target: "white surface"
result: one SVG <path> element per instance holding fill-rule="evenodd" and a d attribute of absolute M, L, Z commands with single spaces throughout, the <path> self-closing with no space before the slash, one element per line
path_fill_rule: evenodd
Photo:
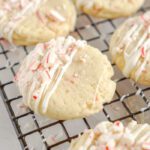
<path fill-rule="evenodd" d="M 17 141 L 17 137 L 12 124 L 9 117 L 3 102 L 0 96 L 0 107 L 1 105 L 0 112 L 0 149 L 3 150 L 21 150 L 20 144 L 18 140 Z"/>

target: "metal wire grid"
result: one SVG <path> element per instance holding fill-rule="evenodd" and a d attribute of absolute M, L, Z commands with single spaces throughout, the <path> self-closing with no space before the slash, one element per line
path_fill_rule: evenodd
<path fill-rule="evenodd" d="M 99 113 L 95 115 L 82 119 L 67 121 L 48 120 L 35 114 L 30 110 L 22 111 L 18 113 L 18 105 L 21 101 L 21 97 L 18 90 L 13 82 L 13 78 L 19 65 L 20 60 L 28 54 L 31 48 L 24 47 L 20 47 L 18 53 L 10 52 L 1 45 L 0 54 L 0 94 L 2 97 L 11 119 L 18 138 L 21 144 L 23 150 L 29 150 L 33 149 L 38 150 L 64 150 L 68 148 L 70 142 L 74 138 L 85 129 L 88 129 L 93 127 L 99 122 L 103 120 L 108 120 L 112 122 L 119 120 L 123 121 L 125 123 L 133 119 L 141 123 L 150 123 L 150 87 L 141 86 L 125 78 L 117 68 L 114 64 L 112 64 L 115 71 L 115 76 L 113 77 L 117 82 L 117 89 L 114 96 L 113 101 L 104 105 L 104 109 Z M 120 23 L 124 21 L 124 19 L 108 20 L 98 20 L 91 17 L 83 13 L 78 15 L 78 21 L 77 26 L 75 30 L 72 34 L 76 37 L 87 40 L 89 44 L 99 48 L 105 54 L 111 59 L 108 52 L 109 43 L 109 39 L 111 35 Z M 150 1 L 147 0 L 140 12 L 143 12 L 150 9 Z"/>

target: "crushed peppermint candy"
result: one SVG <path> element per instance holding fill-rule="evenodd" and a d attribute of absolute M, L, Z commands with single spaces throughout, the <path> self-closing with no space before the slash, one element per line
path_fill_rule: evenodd
<path fill-rule="evenodd" d="M 141 56 L 144 58 L 146 54 L 145 52 L 145 48 L 143 46 L 141 49 Z"/>
<path fill-rule="evenodd" d="M 13 34 L 17 25 L 21 22 L 30 14 L 35 13 L 38 8 L 42 1 L 43 0 L 8 0 L 3 2 L 3 8 L 1 9 L 1 13 L 6 14 L 2 16 L 11 16 L 11 19 L 8 19 L 2 23 L 1 36 L 2 37 L 6 37 L 7 35 L 7 38 L 11 46 L 15 46 L 14 43 L 13 38 Z"/>
<path fill-rule="evenodd" d="M 37 18 L 43 23 L 45 23 L 45 19 L 41 12 L 37 10 L 35 14 L 36 14 Z"/>
<path fill-rule="evenodd" d="M 40 64 L 40 61 L 36 60 L 38 61 L 33 61 L 30 66 L 30 70 L 32 71 L 36 71 L 38 68 Z"/>
<path fill-rule="evenodd" d="M 150 141 L 149 143 L 147 142 L 143 144 L 142 147 L 143 148 L 146 150 L 150 150 Z"/>
<path fill-rule="evenodd" d="M 49 79 L 51 79 L 51 77 L 48 70 L 45 71 Z"/>
<path fill-rule="evenodd" d="M 93 130 L 89 130 L 85 132 L 84 133 L 84 134 L 89 133 L 89 135 L 87 139 L 82 145 L 79 149 L 86 149 L 87 147 L 92 150 L 102 149 L 103 150 L 128 150 L 132 149 L 137 150 L 150 150 L 150 141 L 149 143 L 150 137 L 149 138 L 150 132 L 150 125 L 146 124 L 138 124 L 134 121 L 130 122 L 126 127 L 119 121 L 117 121 L 114 123 L 113 123 L 106 121 L 107 122 L 103 122 L 96 126 L 97 127 Z M 117 133 L 116 130 L 116 125 L 118 129 L 119 127 L 120 129 Z M 82 134 L 81 136 L 78 138 L 82 138 Z"/>
<path fill-rule="evenodd" d="M 120 123 L 120 121 L 117 121 L 114 123 L 116 126 L 120 126 L 121 121 Z"/>
<path fill-rule="evenodd" d="M 35 95 L 33 95 L 33 99 L 36 100 L 37 100 L 38 97 Z"/>
<path fill-rule="evenodd" d="M 77 52 L 78 48 L 81 48 L 86 45 L 86 42 L 74 39 L 74 38 L 70 36 L 66 38 L 64 37 L 60 37 L 56 39 L 51 40 L 51 41 L 44 44 L 38 44 L 35 48 L 35 50 L 31 51 L 31 52 L 24 61 L 19 71 L 19 76 L 17 79 L 18 86 L 20 87 L 22 94 L 22 95 L 26 95 L 26 92 L 24 94 L 24 91 L 29 91 L 28 90 L 32 91 L 27 97 L 24 101 L 30 101 L 31 96 L 32 98 L 38 104 L 36 105 L 35 106 L 35 110 L 37 113 L 39 108 L 38 106 L 41 99 L 40 94 L 41 96 L 43 92 L 47 93 L 48 87 L 52 86 L 51 87 L 51 91 L 54 92 L 60 82 L 63 75 L 69 66 L 71 64 L 76 52 Z M 47 102 L 51 99 L 46 97 L 42 103 L 43 111 L 44 111 L 48 108 Z M 75 83 L 74 78 L 78 76 L 79 75 L 75 75 L 75 77 L 71 77 L 73 78 L 68 81 L 73 84 Z M 29 83 L 28 85 L 25 83 Z M 39 99 L 39 101 L 35 100 Z M 41 54 L 42 51 L 42 56 Z M 45 96 L 47 95 L 46 93 Z"/>

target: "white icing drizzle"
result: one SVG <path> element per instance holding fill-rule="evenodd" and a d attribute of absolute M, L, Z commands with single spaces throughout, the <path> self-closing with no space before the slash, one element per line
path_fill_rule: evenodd
<path fill-rule="evenodd" d="M 143 90 L 139 88 L 136 93 L 136 95 L 140 95 L 142 91 Z"/>
<path fill-rule="evenodd" d="M 70 59 L 65 66 L 62 67 L 62 70 L 58 77 L 56 82 L 54 86 L 51 91 L 47 93 L 47 96 L 46 94 L 42 107 L 44 108 L 42 109 L 44 113 L 47 111 L 47 107 L 48 107 L 49 100 L 56 89 L 58 85 L 62 78 L 62 77 L 66 70 L 69 66 L 71 63 L 74 56 L 76 52 L 76 50 L 74 51 L 73 52 L 70 56 Z"/>
<path fill-rule="evenodd" d="M 145 150 L 145 148 L 148 150 L 150 149 L 150 126 L 147 124 L 138 124 L 134 121 L 133 121 L 126 126 L 128 127 L 124 127 L 122 123 L 118 121 L 114 123 L 107 122 L 103 122 L 98 125 L 97 125 L 95 129 L 91 131 L 90 129 L 89 133 L 89 137 L 85 143 L 78 149 L 83 150 L 87 150 L 87 148 L 90 150 L 100 150 L 98 149 L 105 150 L 110 150 L 114 149 L 119 150 L 133 150 L 131 149 L 138 150 Z M 88 132 L 84 133 L 87 134 L 87 133 Z"/>
<path fill-rule="evenodd" d="M 5 7 L 4 10 L 1 11 L 6 15 L 6 14 L 8 11 L 12 11 L 13 8 L 14 10 L 14 6 L 22 7 L 20 11 L 17 13 L 16 13 L 12 16 L 11 17 L 9 21 L 7 21 L 7 24 L 4 24 L 3 22 L 3 26 L 1 30 L 1 37 L 3 37 L 5 33 L 6 33 L 8 37 L 8 41 L 12 44 L 13 44 L 13 40 L 12 37 L 15 29 L 18 25 L 19 24 L 26 18 L 26 16 L 36 11 L 42 1 L 40 0 L 31 0 L 33 1 L 25 0 L 18 0 L 14 1 L 10 0 L 3 5 L 5 5 L 9 8 L 6 9 Z M 0 20 L 4 22 L 6 21 L 3 21 L 3 18 Z M 0 16 L 1 17 L 3 16 Z"/>
<path fill-rule="evenodd" d="M 94 101 L 93 106 L 95 105 L 97 99 L 97 95 L 100 85 L 101 78 L 100 77 L 95 91 L 94 97 Z"/>
<path fill-rule="evenodd" d="M 54 39 L 49 42 L 42 44 L 37 45 L 37 46 L 27 57 L 22 64 L 16 78 L 17 78 L 17 82 L 24 99 L 25 103 L 27 103 L 28 106 L 32 107 L 33 104 L 34 108 L 34 111 L 38 113 L 40 112 L 45 113 L 47 112 L 48 104 L 50 100 L 53 93 L 54 93 L 58 86 L 64 74 L 68 68 L 71 64 L 74 57 L 76 53 L 79 48 L 83 48 L 86 44 L 86 42 L 85 41 L 75 40 L 73 37 L 69 36 L 68 38 L 60 37 L 55 40 Z M 41 102 L 41 107 L 42 109 L 43 110 L 39 111 L 39 105 Z"/>
<path fill-rule="evenodd" d="M 128 94 L 124 95 L 120 98 L 121 103 L 122 102 L 126 99 L 126 97 L 130 95 Z"/>
<path fill-rule="evenodd" d="M 136 79 L 137 80 L 139 79 L 142 73 L 146 68 L 146 64 L 150 61 L 150 21 L 150 12 L 148 12 L 143 15 L 138 17 L 137 17 L 129 19 L 121 28 L 120 31 L 123 30 L 127 31 L 125 34 L 123 39 L 118 39 L 117 44 L 116 42 L 117 47 L 113 48 L 112 53 L 112 54 L 115 60 L 117 54 L 123 52 L 125 63 L 125 65 L 123 71 L 124 75 L 128 77 L 136 65 L 138 68 L 135 73 Z M 143 61 L 141 60 L 143 57 Z M 134 42 L 134 46 L 133 44 Z"/>

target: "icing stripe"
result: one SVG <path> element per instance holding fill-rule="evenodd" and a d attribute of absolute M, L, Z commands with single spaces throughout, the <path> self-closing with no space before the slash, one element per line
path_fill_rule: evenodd
<path fill-rule="evenodd" d="M 82 135 L 80 140 L 85 141 L 79 148 L 81 150 L 88 150 L 86 149 L 92 150 L 96 150 L 100 149 L 104 150 L 108 149 L 113 150 L 117 149 L 118 150 L 126 150 L 133 149 L 138 150 L 138 149 L 142 150 L 146 150 L 144 148 L 145 146 L 147 150 L 150 149 L 150 126 L 147 124 L 139 124 L 139 125 L 134 121 L 133 121 L 126 126 L 128 127 L 123 126 L 123 124 L 122 123 L 118 121 L 114 123 L 112 123 L 105 121 L 107 122 L 103 122 L 96 126 L 96 128 L 91 131 L 87 131 L 89 135 L 88 134 L 88 138 L 83 140 Z M 79 144 L 75 142 L 71 146 L 70 150 L 72 150 L 75 148 L 73 147 L 78 145 Z M 80 142 L 78 139 L 77 142 Z M 87 134 L 86 132 L 83 134 Z"/>
<path fill-rule="evenodd" d="M 143 71 L 145 70 L 147 62 L 150 60 L 150 41 L 149 37 L 150 33 L 150 12 L 148 12 L 143 15 L 138 17 L 132 18 L 128 20 L 122 25 L 118 31 L 118 37 L 121 33 L 122 35 L 120 36 L 124 38 L 117 37 L 114 44 L 118 46 L 112 49 L 112 55 L 114 58 L 115 59 L 118 53 L 123 53 L 123 55 L 125 63 L 123 70 L 124 75 L 128 77 L 130 76 L 130 74 L 132 71 L 136 66 L 138 67 L 136 71 L 135 72 L 135 77 L 137 81 L 140 77 Z M 143 18 L 145 19 L 140 19 Z"/>
<path fill-rule="evenodd" d="M 75 56 L 76 50 L 75 50 L 71 53 L 70 58 L 70 59 L 65 66 L 62 67 L 62 70 L 58 78 L 57 79 L 57 80 L 53 87 L 50 91 L 51 92 L 46 92 L 49 93 L 45 96 L 42 106 L 43 113 L 46 113 L 48 107 L 49 99 L 50 99 L 52 95 L 55 91 L 63 76 L 63 75 L 67 69 L 71 64 L 74 56 Z"/>

